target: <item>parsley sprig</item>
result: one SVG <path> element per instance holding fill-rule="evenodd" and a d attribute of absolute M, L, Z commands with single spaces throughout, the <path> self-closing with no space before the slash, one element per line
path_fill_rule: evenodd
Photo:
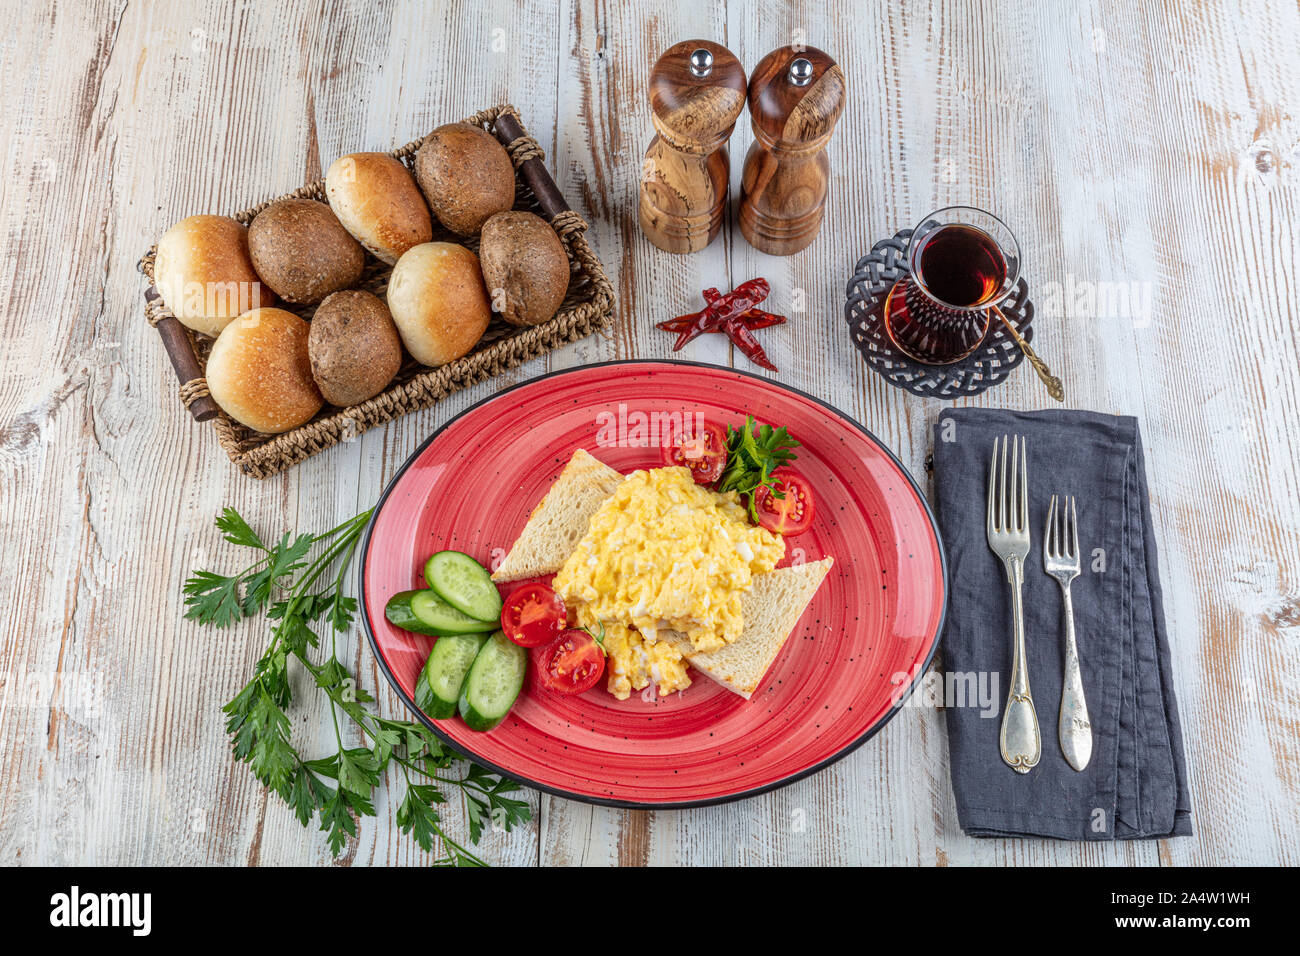
<path fill-rule="evenodd" d="M 764 484 L 772 489 L 773 497 L 784 498 L 771 474 L 777 469 L 798 457 L 792 450 L 801 444 L 789 435 L 785 427 L 774 428 L 766 423 L 759 428 L 753 416 L 748 416 L 743 428 L 727 427 L 727 463 L 715 487 L 718 492 L 736 491 L 746 497 L 751 518 L 757 523 L 758 517 L 754 505 L 754 491 Z"/>
<path fill-rule="evenodd" d="M 357 819 L 375 815 L 374 794 L 395 766 L 406 786 L 396 814 L 397 825 L 428 852 L 438 843 L 442 853 L 434 865 L 485 866 L 482 859 L 444 832 L 441 813 L 447 798 L 439 785 L 460 789 L 472 844 L 478 844 L 486 824 L 508 831 L 531 818 L 528 801 L 510 796 L 519 786 L 459 757 L 421 723 L 385 718 L 364 706 L 376 700 L 358 684 L 337 656 L 336 635 L 351 628 L 358 602 L 344 593 L 343 577 L 372 512 L 366 511 L 322 534 L 286 534 L 269 547 L 233 508 L 226 508 L 215 522 L 226 541 L 259 552 L 252 564 L 232 576 L 198 570 L 183 584 L 187 618 L 220 629 L 265 611 L 271 640 L 256 665 L 253 677 L 224 708 L 235 757 L 246 763 L 261 782 L 285 801 L 305 827 L 317 820 L 335 857 L 357 833 Z M 329 702 L 337 750 L 322 758 L 305 759 L 291 740 L 288 711 L 293 699 L 289 668 L 291 658 L 306 671 Z M 330 629 L 329 658 L 317 664 L 322 641 L 314 628 L 323 620 Z M 340 713 L 353 725 L 346 740 Z"/>

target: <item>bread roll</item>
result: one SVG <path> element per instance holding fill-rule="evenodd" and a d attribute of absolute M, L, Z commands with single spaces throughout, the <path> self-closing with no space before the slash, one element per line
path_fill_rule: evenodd
<path fill-rule="evenodd" d="M 182 220 L 169 229 L 158 242 L 154 266 L 154 284 L 167 308 L 185 325 L 205 335 L 216 336 L 235 318 L 248 310 L 275 304 L 276 295 L 260 282 L 250 257 L 246 227 L 233 219 L 224 216 L 196 215 Z"/>
<path fill-rule="evenodd" d="M 414 166 L 419 185 L 434 215 L 450 231 L 463 236 L 477 235 L 486 220 L 496 213 L 511 209 L 514 205 L 516 184 L 513 164 L 508 153 L 495 137 L 478 127 L 460 122 L 439 127 L 425 141 L 416 154 Z"/>
<path fill-rule="evenodd" d="M 288 199 L 274 202 L 257 215 L 249 227 L 248 238 L 251 260 L 260 278 L 282 299 L 293 304 L 316 304 L 333 292 L 353 286 L 360 280 L 365 266 L 365 253 L 360 245 L 344 228 L 328 205 L 311 199 Z"/>
<path fill-rule="evenodd" d="M 205 376 L 211 396 L 224 411 L 238 422 L 258 432 L 279 433 L 299 426 L 310 420 L 322 406 L 323 399 L 312 378 L 308 350 L 309 325 L 306 321 L 283 309 L 263 308 L 248 312 L 226 326 L 213 345 L 207 361 Z"/>
<path fill-rule="evenodd" d="M 373 254 L 386 263 L 392 264 L 411 247 L 432 240 L 432 219 L 419 188 L 408 169 L 398 160 L 384 153 L 356 153 L 338 158 L 326 173 L 326 191 L 330 206 L 348 232 Z"/>
<path fill-rule="evenodd" d="M 481 338 L 489 323 L 491 311 L 477 256 L 467 248 L 453 243 L 436 242 L 416 246 L 403 255 L 394 268 L 389 281 L 387 297 L 390 310 L 405 348 L 421 364 L 432 366 L 443 365 L 469 352 Z"/>
<path fill-rule="evenodd" d="M 399 370 L 402 360 L 401 341 L 388 308 L 376 295 L 360 290 L 346 290 L 333 293 L 320 304 L 311 321 L 308 345 L 312 374 L 326 401 L 337 406 L 349 406 L 366 400 L 382 392 Z"/>
<path fill-rule="evenodd" d="M 524 211 L 508 211 L 495 214 L 483 226 L 480 245 L 482 269 L 493 307 L 510 324 L 518 326 L 537 325 L 552 318 L 564 300 L 569 285 L 570 267 L 563 245 L 553 228 L 537 215 Z"/>

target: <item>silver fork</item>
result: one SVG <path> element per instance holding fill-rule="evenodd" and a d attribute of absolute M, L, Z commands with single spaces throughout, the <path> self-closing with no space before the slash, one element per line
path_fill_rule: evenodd
<path fill-rule="evenodd" d="M 1026 668 L 1023 601 L 1024 564 L 1030 548 L 1028 521 L 1026 448 L 1024 438 L 1020 435 L 1012 445 L 1010 470 L 1007 463 L 1008 439 L 1004 434 L 1001 444 L 1001 459 L 999 468 L 999 442 L 995 439 L 989 476 L 987 510 L 987 538 L 991 550 L 1003 561 L 1012 590 L 1013 662 L 1010 687 L 1000 733 L 1000 749 L 1003 760 L 1018 773 L 1026 773 L 1038 763 L 1041 755 L 1041 738 Z"/>
<path fill-rule="evenodd" d="M 1058 724 L 1059 743 L 1067 760 L 1076 771 L 1083 771 L 1089 762 L 1092 748 L 1092 738 L 1080 668 L 1070 588 L 1071 581 L 1080 574 L 1080 551 L 1077 528 L 1077 513 L 1073 496 L 1062 499 L 1058 514 L 1057 495 L 1052 495 L 1044 538 L 1044 566 L 1046 573 L 1057 580 L 1061 588 L 1065 622 L 1066 646 L 1063 685 Z"/>

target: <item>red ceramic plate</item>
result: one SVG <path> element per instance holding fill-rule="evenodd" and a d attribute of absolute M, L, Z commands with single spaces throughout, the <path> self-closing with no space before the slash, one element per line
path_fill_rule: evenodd
<path fill-rule="evenodd" d="M 736 370 L 684 362 L 630 362 L 595 365 L 545 376 L 501 392 L 456 417 L 424 443 L 386 488 L 367 532 L 360 567 L 362 618 L 380 667 L 405 703 L 455 749 L 522 783 L 566 797 L 616 806 L 686 807 L 715 803 L 768 791 L 821 769 L 863 744 L 893 716 L 934 654 L 946 609 L 946 569 L 943 551 L 927 502 L 905 469 L 881 443 L 853 420 L 811 396 Z M 511 546 L 530 513 L 579 446 L 620 471 L 660 466 L 659 449 L 641 440 L 676 412 L 737 425 L 750 413 L 760 421 L 786 426 L 802 444 L 796 466 L 815 490 L 817 511 L 811 530 L 788 541 L 787 561 L 834 556 L 835 565 L 752 699 L 746 701 L 697 673 L 687 691 L 662 699 L 615 700 L 600 686 L 574 698 L 545 691 L 532 668 L 520 697 L 506 721 L 489 733 L 470 732 L 458 719 L 431 721 L 413 705 L 414 686 L 433 641 L 388 625 L 382 609 L 396 591 L 423 586 L 420 569 L 429 554 L 443 548 L 462 549 L 488 566 Z"/>

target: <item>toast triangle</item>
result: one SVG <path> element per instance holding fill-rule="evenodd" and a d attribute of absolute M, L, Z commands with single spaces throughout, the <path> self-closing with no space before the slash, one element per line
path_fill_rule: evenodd
<path fill-rule="evenodd" d="M 744 623 L 742 634 L 733 642 L 713 651 L 695 652 L 689 638 L 677 631 L 658 631 L 658 639 L 667 641 L 679 650 L 695 669 L 746 699 L 750 698 L 777 657 L 832 565 L 834 559 L 827 557 L 797 566 L 783 567 L 754 577 L 751 589 L 741 595 L 741 604 Z"/>
<path fill-rule="evenodd" d="M 623 480 L 623 476 L 579 447 L 543 498 L 533 510 L 524 528 L 506 556 L 491 576 L 495 582 L 508 582 L 558 572 L 587 531 L 592 516 Z"/>

